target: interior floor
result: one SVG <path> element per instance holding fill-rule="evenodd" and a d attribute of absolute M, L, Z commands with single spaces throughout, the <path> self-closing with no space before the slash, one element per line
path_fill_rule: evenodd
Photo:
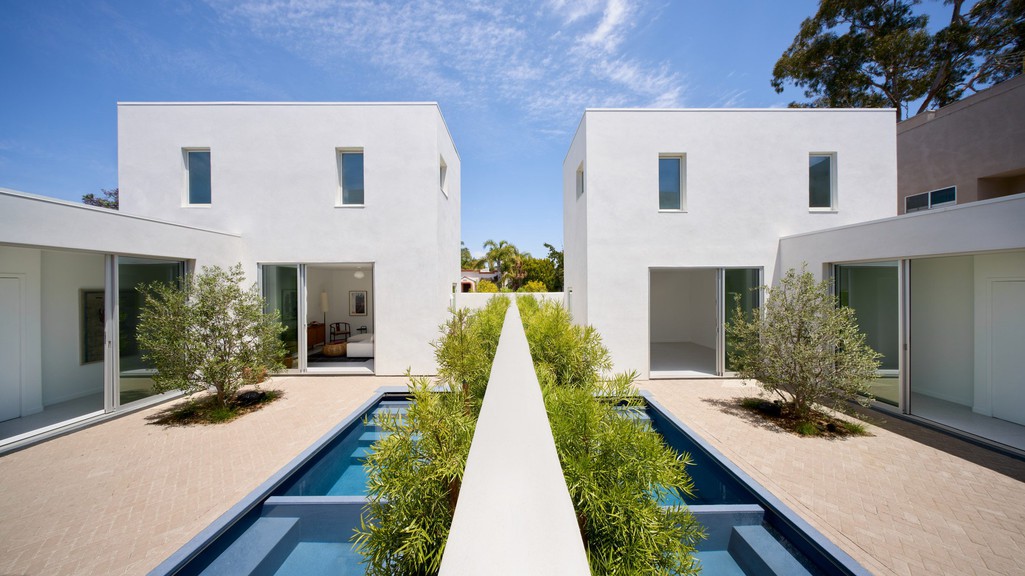
<path fill-rule="evenodd" d="M 954 428 L 1025 451 L 1025 427 L 1011 422 L 973 412 L 970 407 L 925 395 L 912 393 L 910 411 L 913 415 L 930 420 L 949 427 Z"/>
<path fill-rule="evenodd" d="M 716 354 L 715 349 L 691 342 L 652 342 L 650 346 L 650 366 L 649 377 L 653 379 L 684 378 L 704 378 L 716 376 Z"/>
<path fill-rule="evenodd" d="M 0 422 L 0 442 L 13 441 L 16 437 L 29 433 L 37 433 L 45 429 L 62 425 L 81 418 L 99 413 L 103 411 L 104 404 L 102 391 L 97 393 L 71 400 L 46 406 L 43 411 L 33 414 Z"/>

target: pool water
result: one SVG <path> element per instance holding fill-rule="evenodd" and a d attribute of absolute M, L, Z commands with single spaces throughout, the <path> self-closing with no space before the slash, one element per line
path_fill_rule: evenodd
<path fill-rule="evenodd" d="M 378 402 L 367 402 L 365 411 L 344 420 L 335 429 L 162 564 L 150 574 L 274 574 L 278 575 L 363 574 L 362 559 L 350 541 L 355 529 L 359 527 L 366 502 L 367 477 L 362 464 L 375 443 L 387 434 L 374 424 L 375 417 L 386 412 L 403 419 L 411 402 L 404 396 L 382 394 Z M 620 408 L 621 415 L 651 425 L 676 451 L 689 453 L 694 465 L 687 467 L 695 486 L 693 497 L 675 493 L 664 499 L 663 504 L 686 504 L 708 533 L 708 538 L 699 544 L 696 556 L 707 574 L 861 574 L 863 569 L 836 547 L 824 539 L 802 521 L 782 518 L 774 503 L 781 504 L 745 476 L 704 443 L 689 436 L 685 425 L 658 408 L 650 398 L 648 408 Z"/>
<path fill-rule="evenodd" d="M 282 496 L 365 496 L 367 492 L 367 477 L 363 464 L 366 457 L 371 451 L 373 444 L 388 434 L 374 424 L 376 417 L 386 414 L 397 416 L 401 421 L 411 403 L 407 400 L 384 400 L 372 409 L 353 430 L 331 442 L 315 461 L 297 471 L 292 480 L 284 484 L 275 494 Z"/>

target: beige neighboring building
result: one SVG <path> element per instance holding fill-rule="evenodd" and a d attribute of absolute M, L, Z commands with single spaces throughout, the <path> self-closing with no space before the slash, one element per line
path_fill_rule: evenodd
<path fill-rule="evenodd" d="M 1025 192 L 1025 76 L 1018 76 L 938 110 L 922 113 L 897 125 L 898 188 L 898 214 L 937 207 L 974 202 Z"/>

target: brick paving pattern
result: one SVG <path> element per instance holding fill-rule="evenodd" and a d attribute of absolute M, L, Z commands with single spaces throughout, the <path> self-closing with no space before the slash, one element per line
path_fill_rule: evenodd
<path fill-rule="evenodd" d="M 872 436 L 834 440 L 800 437 L 784 432 L 734 407 L 735 398 L 757 395 L 757 388 L 734 380 L 642 381 L 639 386 L 652 392 L 655 398 L 744 470 L 873 573 L 889 575 L 987 574 L 1016 575 L 1025 573 L 1025 463 L 978 447 L 941 433 L 897 421 L 888 422 L 873 412 L 880 422 L 867 428 Z"/>
<path fill-rule="evenodd" d="M 155 407 L 89 428 L 0 458 L 0 574 L 145 574 L 355 409 L 381 385 L 402 385 L 405 379 L 361 377 L 277 378 L 273 386 L 285 390 L 285 398 L 225 426 L 166 428 L 149 424 L 146 418 L 167 406 Z M 732 407 L 732 399 L 756 393 L 735 380 L 641 382 L 669 409 L 871 571 L 880 574 L 1025 574 L 1025 464 L 912 425 L 870 426 L 871 437 L 837 440 L 795 437 L 758 422 Z"/>
<path fill-rule="evenodd" d="M 0 457 L 0 574 L 56 575 L 61 574 L 145 574 L 367 400 L 380 386 L 405 384 L 404 379 L 365 377 L 331 377 L 279 378 L 264 388 L 280 388 L 286 396 L 229 424 L 170 428 L 150 424 L 145 418 L 167 408 L 167 404 L 151 408 Z"/>

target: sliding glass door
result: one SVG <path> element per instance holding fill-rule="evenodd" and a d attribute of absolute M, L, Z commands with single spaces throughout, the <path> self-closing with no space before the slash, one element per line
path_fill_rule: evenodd
<path fill-rule="evenodd" d="M 651 269 L 649 273 L 649 378 L 698 378 L 731 375 L 733 363 L 729 357 L 733 344 L 726 336 L 726 326 L 737 310 L 749 318 L 760 304 L 761 268 L 726 268 L 673 268 Z"/>
<path fill-rule="evenodd" d="M 834 274 L 835 289 L 840 305 L 853 308 L 859 329 L 866 335 L 866 342 L 872 349 L 881 354 L 879 371 L 871 387 L 873 396 L 879 400 L 897 406 L 899 402 L 900 316 L 899 268 L 896 260 L 835 266 Z"/>
<path fill-rule="evenodd" d="M 726 327 L 734 318 L 738 310 L 746 320 L 750 321 L 753 317 L 756 309 L 760 306 L 761 296 L 761 270 L 757 268 L 730 268 L 722 270 L 723 282 L 723 320 L 722 324 L 724 333 L 721 346 L 723 367 L 721 374 L 732 374 L 735 370 L 733 361 L 731 357 L 735 344 L 725 331 Z"/>
<path fill-rule="evenodd" d="M 285 361 L 287 372 L 299 372 L 305 359 L 305 354 L 300 354 L 300 325 L 305 326 L 305 322 L 300 323 L 299 265 L 262 265 L 261 269 L 262 275 L 262 287 L 266 312 L 279 311 L 280 321 L 286 328 L 281 335 L 287 352 Z"/>
<path fill-rule="evenodd" d="M 179 284 L 184 276 L 184 263 L 180 261 L 123 257 L 117 257 L 117 320 L 118 346 L 118 384 L 116 392 L 116 405 L 123 405 L 144 399 L 154 395 L 152 376 L 155 370 L 152 364 L 145 359 L 145 350 L 140 348 L 136 334 L 144 298 L 138 288 L 153 283 Z"/>

